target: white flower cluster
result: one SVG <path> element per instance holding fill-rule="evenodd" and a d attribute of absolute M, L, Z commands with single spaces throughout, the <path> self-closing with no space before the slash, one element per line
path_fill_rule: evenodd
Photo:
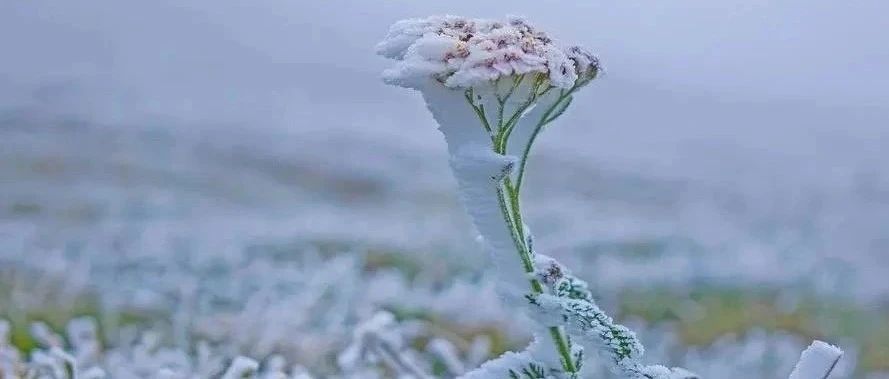
<path fill-rule="evenodd" d="M 545 76 L 551 85 L 560 88 L 569 88 L 582 76 L 589 76 L 598 66 L 596 59 L 580 47 L 561 48 L 549 37 L 521 18 L 510 17 L 504 22 L 492 20 L 466 18 L 455 16 L 435 16 L 426 18 L 401 20 L 392 26 L 387 36 L 377 47 L 379 54 L 398 61 L 397 65 L 383 74 L 387 83 L 414 88 L 424 83 L 431 77 L 453 88 L 466 88 L 508 76 L 535 73 Z"/>

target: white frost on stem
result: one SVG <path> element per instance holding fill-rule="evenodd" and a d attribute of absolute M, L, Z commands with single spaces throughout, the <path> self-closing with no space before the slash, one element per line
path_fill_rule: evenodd
<path fill-rule="evenodd" d="M 464 364 L 459 357 L 458 350 L 453 344 L 446 340 L 441 338 L 433 338 L 428 344 L 426 349 L 439 361 L 452 376 L 456 376 L 462 374 L 465 370 Z"/>
<path fill-rule="evenodd" d="M 816 340 L 802 353 L 799 361 L 790 375 L 789 379 L 827 379 L 844 353 L 837 347 L 821 341 Z"/>
<path fill-rule="evenodd" d="M 520 378 L 545 378 L 547 373 L 544 367 L 540 363 L 536 361 L 528 351 L 518 353 L 512 352 L 507 352 L 500 356 L 483 364 L 477 369 L 467 374 L 460 377 L 460 379 L 477 379 L 500 378 L 509 378 L 513 377 Z"/>
<path fill-rule="evenodd" d="M 527 286 L 521 261 L 517 255 L 515 242 L 511 228 L 503 220 L 501 204 L 498 200 L 498 192 L 502 190 L 502 181 L 512 170 L 516 162 L 515 157 L 499 155 L 488 149 L 480 148 L 476 145 L 467 145 L 451 157 L 451 166 L 458 183 L 460 196 L 467 211 L 471 216 L 478 231 L 483 237 L 483 241 L 497 270 L 498 279 L 502 281 L 501 285 L 503 290 L 511 293 L 524 290 Z"/>
<path fill-rule="evenodd" d="M 418 365 L 413 358 L 404 348 L 404 339 L 397 327 L 394 315 L 384 311 L 380 311 L 367 320 L 358 325 L 353 332 L 352 342 L 337 358 L 337 362 L 344 373 L 357 377 L 366 377 L 371 376 L 363 362 L 381 362 L 401 378 L 424 379 L 429 377 Z"/>

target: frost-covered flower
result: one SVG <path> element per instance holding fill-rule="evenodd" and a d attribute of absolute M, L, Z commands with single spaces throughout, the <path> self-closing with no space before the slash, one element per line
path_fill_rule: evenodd
<path fill-rule="evenodd" d="M 566 111 L 577 90 L 596 78 L 600 70 L 599 61 L 592 53 L 578 46 L 560 47 L 549 37 L 522 19 L 511 17 L 504 22 L 448 16 L 398 21 L 378 47 L 379 54 L 397 61 L 395 66 L 383 73 L 387 83 L 420 91 L 447 141 L 451 165 L 462 200 L 491 257 L 504 299 L 523 302 L 531 318 L 537 322 L 534 342 L 522 353 L 508 353 L 466 374 L 464 378 L 512 377 L 541 378 L 580 378 L 583 364 L 592 355 L 585 353 L 584 348 L 592 349 L 616 375 L 633 379 L 697 379 L 696 375 L 683 369 L 643 363 L 644 348 L 633 331 L 619 324 L 598 307 L 587 285 L 552 258 L 536 254 L 532 235 L 521 213 L 521 191 L 525 169 L 532 145 L 541 131 Z"/>
<path fill-rule="evenodd" d="M 523 221 L 520 205 L 520 194 L 526 163 L 537 135 L 564 112 L 571 103 L 575 92 L 595 78 L 599 70 L 598 58 L 578 46 L 558 47 L 551 38 L 522 19 L 511 17 L 505 22 L 445 16 L 400 21 L 391 28 L 388 37 L 377 47 L 381 55 L 397 60 L 396 66 L 383 74 L 387 83 L 420 90 L 447 141 L 453 169 L 465 207 L 482 237 L 496 269 L 504 298 L 514 301 L 525 301 L 537 306 L 528 308 L 535 320 L 543 320 L 547 314 L 553 322 L 542 322 L 533 347 L 515 356 L 528 356 L 522 367 L 506 367 L 512 364 L 489 364 L 466 377 L 489 375 L 498 370 L 511 373 L 526 371 L 530 377 L 578 377 L 585 355 L 581 346 L 572 344 L 570 337 L 597 343 L 630 372 L 639 373 L 648 367 L 637 362 L 643 351 L 632 333 L 604 318 L 598 328 L 616 333 L 614 337 L 582 338 L 600 335 L 599 330 L 577 325 L 604 315 L 593 303 L 585 284 L 571 275 L 554 261 L 546 263 L 535 256 L 531 231 Z M 543 306 L 547 295 L 552 297 L 554 304 L 570 304 L 586 312 L 569 315 L 552 306 Z"/>
<path fill-rule="evenodd" d="M 402 20 L 392 26 L 387 37 L 377 47 L 379 54 L 398 61 L 395 67 L 385 72 L 384 77 L 388 83 L 415 88 L 431 77 L 452 88 L 467 88 L 509 76 L 528 74 L 537 74 L 545 78 L 553 86 L 560 88 L 570 88 L 582 77 L 588 74 L 597 61 L 588 53 L 577 47 L 562 49 L 547 34 L 538 30 L 522 18 L 510 17 L 504 22 L 484 19 L 472 19 L 455 16 L 435 16 L 427 18 Z"/>

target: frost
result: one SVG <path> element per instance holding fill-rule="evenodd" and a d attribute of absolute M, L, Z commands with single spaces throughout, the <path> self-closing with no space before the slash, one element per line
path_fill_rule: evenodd
<path fill-rule="evenodd" d="M 459 357 L 457 349 L 454 345 L 445 339 L 435 338 L 427 344 L 427 350 L 435 356 L 445 367 L 448 372 L 449 373 L 454 376 L 462 374 L 465 370 L 463 363 Z"/>
<path fill-rule="evenodd" d="M 653 379 L 694 379 L 698 376 L 682 368 L 669 368 L 659 365 L 644 365 L 641 360 L 645 350 L 634 332 L 624 326 L 618 324 L 597 306 L 586 282 L 572 275 L 570 271 L 553 258 L 543 255 L 536 255 L 533 276 L 547 288 L 542 294 L 525 295 L 532 307 L 529 314 L 542 325 L 564 327 L 570 336 L 582 346 L 595 347 L 612 372 L 626 378 Z M 583 358 L 574 358 L 577 363 L 582 365 Z"/>
<path fill-rule="evenodd" d="M 789 379 L 824 379 L 828 378 L 842 356 L 844 352 L 837 347 L 821 341 L 816 340 L 802 353 L 799 361 L 790 375 Z"/>
<path fill-rule="evenodd" d="M 387 312 L 378 312 L 373 317 L 359 325 L 354 329 L 352 342 L 337 358 L 338 363 L 345 373 L 358 377 L 373 375 L 365 371 L 368 367 L 364 362 L 380 362 L 397 374 L 399 378 L 425 379 L 427 375 L 422 371 L 409 353 L 405 351 L 403 338 L 396 325 L 394 316 Z"/>
<path fill-rule="evenodd" d="M 507 352 L 500 356 L 483 364 L 478 368 L 458 378 L 461 379 L 477 379 L 500 378 L 546 378 L 546 369 L 543 368 L 542 364 L 534 360 L 530 353 L 526 351 L 521 353 Z"/>

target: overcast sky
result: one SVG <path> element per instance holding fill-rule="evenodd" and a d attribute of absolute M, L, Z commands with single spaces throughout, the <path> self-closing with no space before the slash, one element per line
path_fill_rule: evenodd
<path fill-rule="evenodd" d="M 523 15 L 562 42 L 582 44 L 599 53 L 608 74 L 579 97 L 569 115 L 565 135 L 588 137 L 592 145 L 574 145 L 571 149 L 624 159 L 629 148 L 636 159 L 651 153 L 653 160 L 668 161 L 702 139 L 712 146 L 730 145 L 777 154 L 796 154 L 804 159 L 824 157 L 826 151 L 840 147 L 879 154 L 889 127 L 889 24 L 885 21 L 889 3 L 883 0 L 824 1 L 820 0 L 534 1 L 485 2 L 469 0 L 445 1 L 171 0 L 5 0 L 0 5 L 0 109 L 27 106 L 47 112 L 69 113 L 108 124 L 168 123 L 190 125 L 238 125 L 308 133 L 312 130 L 391 133 L 405 139 L 428 140 L 433 131 L 405 132 L 407 124 L 431 123 L 415 94 L 380 84 L 379 72 L 390 63 L 374 55 L 373 47 L 396 19 L 446 13 L 485 17 Z M 636 149 L 641 135 L 652 137 L 651 146 Z"/>
<path fill-rule="evenodd" d="M 507 14 L 524 15 L 563 41 L 584 44 L 599 52 L 613 77 L 665 86 L 756 99 L 786 98 L 815 99 L 834 104 L 884 106 L 889 95 L 889 44 L 885 40 L 889 27 L 885 20 L 889 5 L 881 0 L 826 1 L 794 0 L 776 2 L 763 0 L 599 1 L 560 2 L 557 8 L 544 1 L 481 2 L 464 0 L 442 2 L 390 1 L 386 2 L 277 0 L 246 1 L 174 0 L 81 0 L 77 1 L 11 0 L 0 3 L 0 45 L 3 49 L 0 73 L 6 81 L 28 83 L 76 80 L 89 84 L 90 80 L 114 80 L 115 89 L 139 91 L 141 86 L 196 86 L 186 92 L 214 91 L 233 85 L 244 92 L 269 90 L 307 92 L 338 83 L 337 78 L 317 78 L 312 70 L 329 75 L 332 69 L 354 72 L 377 72 L 384 63 L 372 55 L 372 48 L 393 21 L 405 17 L 444 13 L 497 17 Z"/>

